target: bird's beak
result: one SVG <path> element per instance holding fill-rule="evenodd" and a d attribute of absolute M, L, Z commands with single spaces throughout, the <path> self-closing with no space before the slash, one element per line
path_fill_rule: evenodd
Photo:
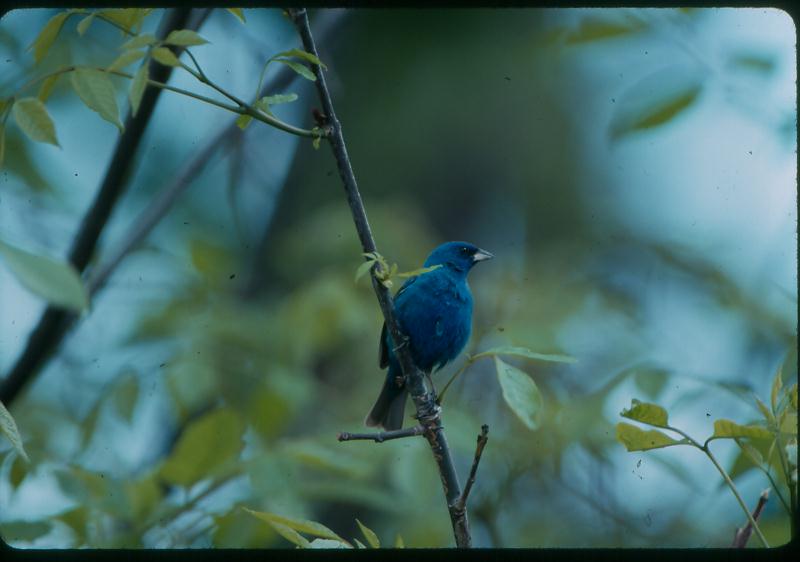
<path fill-rule="evenodd" d="M 478 262 L 488 260 L 494 258 L 493 254 L 492 254 L 484 250 L 480 249 L 473 255 L 473 261 L 477 263 Z"/>

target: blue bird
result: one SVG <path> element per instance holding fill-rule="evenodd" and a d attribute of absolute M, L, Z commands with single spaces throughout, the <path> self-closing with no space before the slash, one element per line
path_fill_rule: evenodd
<path fill-rule="evenodd" d="M 469 339 L 471 331 L 473 300 L 467 281 L 467 275 L 473 266 L 480 261 L 491 259 L 493 255 L 469 243 L 456 241 L 442 244 L 433 251 L 424 263 L 424 267 L 442 266 L 431 271 L 407 280 L 395 296 L 395 312 L 401 330 L 408 337 L 412 357 L 416 365 L 428 375 L 457 357 Z M 393 350 L 395 346 L 384 322 L 380 340 L 379 364 L 381 368 L 389 367 L 381 393 L 365 421 L 367 426 L 381 426 L 387 431 L 402 428 L 407 391 L 404 386 L 402 372 Z"/>

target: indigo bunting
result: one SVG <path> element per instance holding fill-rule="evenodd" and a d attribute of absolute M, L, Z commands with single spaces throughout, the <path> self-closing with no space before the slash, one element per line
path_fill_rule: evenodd
<path fill-rule="evenodd" d="M 441 266 L 424 274 L 408 279 L 395 296 L 395 312 L 401 330 L 409 339 L 411 355 L 416 365 L 427 375 L 449 363 L 462 351 L 470 336 L 473 304 L 472 296 L 467 281 L 467 274 L 476 263 L 493 258 L 492 254 L 466 242 L 448 242 L 437 247 L 425 261 L 424 267 Z M 380 340 L 379 363 L 381 368 L 389 367 L 381 393 L 365 421 L 367 426 L 381 426 L 387 431 L 402 428 L 407 391 L 404 386 L 402 371 L 393 351 L 395 346 L 384 322 Z"/>

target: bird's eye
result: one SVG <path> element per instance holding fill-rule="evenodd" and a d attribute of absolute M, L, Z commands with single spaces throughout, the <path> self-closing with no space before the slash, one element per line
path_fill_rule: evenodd
<path fill-rule="evenodd" d="M 467 254 L 469 253 L 469 249 L 466 247 L 462 247 L 461 250 L 462 253 L 466 255 Z"/>

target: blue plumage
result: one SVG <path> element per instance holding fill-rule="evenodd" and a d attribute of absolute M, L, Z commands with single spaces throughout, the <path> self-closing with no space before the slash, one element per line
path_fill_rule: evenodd
<path fill-rule="evenodd" d="M 465 242 L 448 242 L 436 248 L 425 261 L 424 267 L 437 265 L 441 267 L 417 277 L 409 278 L 395 296 L 395 309 L 400 328 L 408 336 L 412 356 L 416 365 L 423 371 L 429 374 L 445 365 L 456 357 L 463 349 L 470 337 L 473 305 L 472 297 L 467 281 L 467 274 L 476 262 L 492 258 L 491 254 Z M 394 344 L 384 325 L 380 341 L 380 367 L 388 367 L 387 376 L 380 394 L 365 422 L 367 426 L 381 426 L 388 430 L 401 428 L 407 393 L 402 382 L 402 372 L 393 352 Z"/>

